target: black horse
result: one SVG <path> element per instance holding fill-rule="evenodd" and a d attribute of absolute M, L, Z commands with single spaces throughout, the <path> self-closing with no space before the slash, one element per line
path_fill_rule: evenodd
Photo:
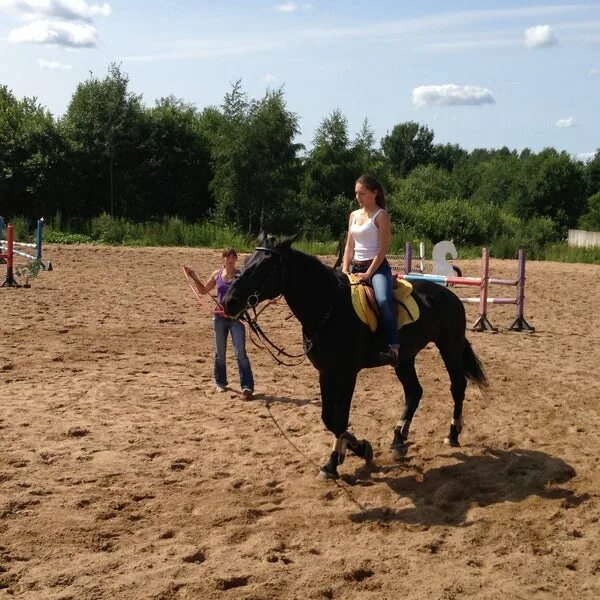
<path fill-rule="evenodd" d="M 347 430 L 352 397 L 358 372 L 364 368 L 383 366 L 382 355 L 388 349 L 382 332 L 372 333 L 353 310 L 348 277 L 328 267 L 317 259 L 292 248 L 293 237 L 278 241 L 275 237 L 261 235 L 258 246 L 224 297 L 223 306 L 228 315 L 239 316 L 250 307 L 283 294 L 291 310 L 302 325 L 305 352 L 319 373 L 322 404 L 322 419 L 327 429 L 336 436 L 330 459 L 320 470 L 321 477 L 332 478 L 338 477 L 337 467 L 343 462 L 347 448 L 368 462 L 372 459 L 372 446 L 367 440 L 359 440 Z M 430 341 L 437 345 L 449 375 L 454 408 L 447 443 L 458 447 L 462 423 L 462 411 L 467 379 L 482 388 L 487 386 L 487 379 L 482 366 L 465 336 L 466 320 L 463 305 L 456 295 L 444 287 L 427 281 L 413 282 L 414 296 L 420 308 L 420 319 L 400 329 L 400 356 L 395 371 L 404 388 L 405 406 L 401 419 L 394 429 L 392 451 L 397 458 L 405 453 L 410 424 L 423 393 L 415 368 L 415 357 Z"/>

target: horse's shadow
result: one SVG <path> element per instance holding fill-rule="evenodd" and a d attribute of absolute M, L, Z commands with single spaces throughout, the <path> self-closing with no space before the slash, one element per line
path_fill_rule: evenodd
<path fill-rule="evenodd" d="M 564 507 L 576 506 L 588 499 L 588 494 L 577 496 L 571 491 L 557 486 L 571 480 L 577 474 L 572 467 L 561 459 L 538 451 L 520 449 L 502 450 L 487 448 L 482 455 L 472 456 L 458 451 L 447 456 L 459 462 L 406 476 L 394 476 L 389 474 L 403 467 L 379 467 L 373 463 L 358 470 L 354 476 L 343 477 L 347 483 L 374 485 L 384 483 L 399 496 L 412 500 L 412 506 L 398 509 L 387 507 L 364 509 L 350 517 L 356 522 L 402 522 L 411 524 L 468 526 L 467 513 L 475 506 L 485 506 L 505 502 L 519 502 L 532 495 L 550 499 L 561 499 Z"/>

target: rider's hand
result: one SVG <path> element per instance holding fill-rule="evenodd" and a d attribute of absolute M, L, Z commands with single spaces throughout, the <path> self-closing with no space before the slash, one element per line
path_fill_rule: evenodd
<path fill-rule="evenodd" d="M 362 282 L 363 281 L 369 281 L 370 277 L 365 273 L 359 273 L 355 274 L 358 280 Z"/>

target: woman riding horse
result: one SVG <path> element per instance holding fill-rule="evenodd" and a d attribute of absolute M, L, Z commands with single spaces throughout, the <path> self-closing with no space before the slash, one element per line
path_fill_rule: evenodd
<path fill-rule="evenodd" d="M 322 405 L 322 421 L 335 438 L 329 461 L 319 470 L 323 478 L 337 478 L 337 467 L 343 462 L 347 448 L 368 462 L 372 459 L 372 446 L 367 440 L 359 440 L 347 429 L 352 398 L 358 373 L 361 369 L 382 366 L 388 344 L 381 329 L 374 333 L 359 318 L 353 309 L 348 277 L 326 266 L 317 259 L 291 248 L 295 236 L 278 241 L 275 237 L 262 235 L 255 251 L 247 260 L 241 274 L 232 284 L 222 301 L 226 315 L 237 316 L 261 302 L 283 295 L 302 327 L 305 352 L 319 374 Z M 482 366 L 465 335 L 466 321 L 464 307 L 456 295 L 444 287 L 427 281 L 413 282 L 413 295 L 420 309 L 420 319 L 400 329 L 400 352 L 395 372 L 404 389 L 405 406 L 399 422 L 394 429 L 392 449 L 396 456 L 404 455 L 410 425 L 423 393 L 415 368 L 415 357 L 430 341 L 437 345 L 450 377 L 454 409 L 447 441 L 451 446 L 458 446 L 462 423 L 462 410 L 467 380 L 485 388 L 487 381 Z"/>

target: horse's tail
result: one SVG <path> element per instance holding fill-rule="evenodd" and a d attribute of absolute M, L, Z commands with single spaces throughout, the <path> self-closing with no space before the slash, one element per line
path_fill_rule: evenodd
<path fill-rule="evenodd" d="M 463 354 L 463 362 L 465 371 L 465 375 L 470 382 L 477 384 L 480 389 L 485 389 L 489 387 L 489 383 L 482 364 L 480 360 L 474 352 L 469 340 L 465 339 L 465 344 Z"/>

